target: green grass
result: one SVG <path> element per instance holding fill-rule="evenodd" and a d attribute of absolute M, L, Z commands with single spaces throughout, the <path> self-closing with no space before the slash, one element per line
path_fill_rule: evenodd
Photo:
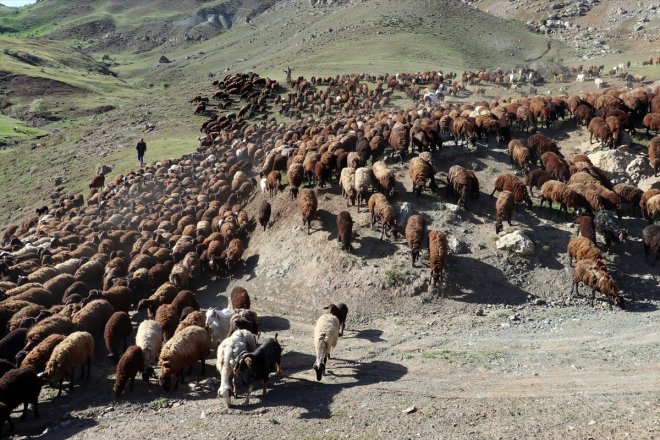
<path fill-rule="evenodd" d="M 4 115 L 0 115 L 0 143 L 9 141 L 10 140 L 28 140 L 47 135 L 49 133 L 43 130 L 27 126 L 26 124 L 19 120 Z"/>

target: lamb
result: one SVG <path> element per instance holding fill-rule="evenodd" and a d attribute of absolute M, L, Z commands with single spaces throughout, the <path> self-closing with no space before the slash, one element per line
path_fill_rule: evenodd
<path fill-rule="evenodd" d="M 595 227 L 594 222 L 592 217 L 588 216 L 578 216 L 575 220 L 575 222 L 578 226 L 578 235 L 586 238 L 590 240 L 593 244 L 597 244 L 595 232 Z"/>
<path fill-rule="evenodd" d="M 132 391 L 134 387 L 135 375 L 143 370 L 143 353 L 141 348 L 137 345 L 133 345 L 128 347 L 120 359 L 116 369 L 116 374 L 115 383 L 113 386 L 113 391 L 118 398 L 123 392 L 126 384 L 130 378 L 129 390 Z"/>
<path fill-rule="evenodd" d="M 435 189 L 434 171 L 433 166 L 428 162 L 419 157 L 415 157 L 411 159 L 409 166 L 409 173 L 413 186 L 413 193 L 420 195 L 429 180 L 431 189 Z"/>
<path fill-rule="evenodd" d="M 423 216 L 419 214 L 414 214 L 409 217 L 405 229 L 405 236 L 410 250 L 412 261 L 412 265 L 414 268 L 416 260 L 417 260 L 423 243 L 426 230 L 426 222 Z"/>
<path fill-rule="evenodd" d="M 206 313 L 206 326 L 210 334 L 213 348 L 217 347 L 217 345 L 229 335 L 230 327 L 230 320 L 234 312 L 230 309 L 219 310 L 214 308 L 209 308 Z"/>
<path fill-rule="evenodd" d="M 514 199 L 513 194 L 509 191 L 502 191 L 499 195 L 496 204 L 496 217 L 495 230 L 498 235 L 503 229 L 503 221 L 507 221 L 510 227 L 511 225 L 510 221 L 514 205 Z"/>
<path fill-rule="evenodd" d="M 123 341 L 124 346 L 124 350 L 126 350 L 128 337 L 132 334 L 132 324 L 129 315 L 123 311 L 116 311 L 110 318 L 105 325 L 104 334 L 104 339 L 106 347 L 108 351 L 108 357 L 112 359 L 115 363 L 118 362 L 120 353 L 119 348 L 120 341 Z"/>
<path fill-rule="evenodd" d="M 655 136 L 650 142 L 648 148 L 648 155 L 651 165 L 654 169 L 654 175 L 657 175 L 660 170 L 660 136 Z"/>
<path fill-rule="evenodd" d="M 516 176 L 506 173 L 501 175 L 496 179 L 493 191 L 491 193 L 492 197 L 496 191 L 510 191 L 512 194 L 516 204 L 525 202 L 528 207 L 532 207 L 532 201 L 524 184 Z"/>
<path fill-rule="evenodd" d="M 314 341 L 316 353 L 316 360 L 313 367 L 316 373 L 317 381 L 320 381 L 325 374 L 327 361 L 336 345 L 338 340 L 340 324 L 337 317 L 329 313 L 325 313 L 318 318 L 315 326 L 314 337 Z"/>
<path fill-rule="evenodd" d="M 64 377 L 68 377 L 70 381 L 69 388 L 71 393 L 74 385 L 73 376 L 74 369 L 80 365 L 83 375 L 87 364 L 87 373 L 86 378 L 89 379 L 92 359 L 94 355 L 94 339 L 91 334 L 85 331 L 78 331 L 69 335 L 59 344 L 54 349 L 48 361 L 43 374 L 50 379 L 60 379 L 58 397 L 62 392 L 62 385 Z"/>
<path fill-rule="evenodd" d="M 26 351 L 19 352 L 16 357 L 16 365 L 23 367 L 27 367 L 32 368 L 35 372 L 40 373 L 44 370 L 49 359 L 55 347 L 61 343 L 66 337 L 65 335 L 57 334 L 52 334 L 39 343 L 38 345 L 28 352 Z M 25 355 L 21 357 L 21 353 L 25 353 Z"/>
<path fill-rule="evenodd" d="M 599 248 L 589 238 L 577 236 L 571 239 L 568 244 L 567 253 L 569 260 L 569 265 L 573 267 L 573 261 L 574 257 L 578 261 L 586 259 L 594 261 L 597 261 L 601 259 L 601 254 Z"/>
<path fill-rule="evenodd" d="M 657 261 L 660 256 L 660 225 L 649 225 L 644 228 L 642 236 L 643 240 L 644 257 L 647 258 L 650 250 L 655 253 L 655 257 L 652 263 L 654 267 Z"/>
<path fill-rule="evenodd" d="M 311 231 L 311 223 L 312 219 L 315 215 L 317 210 L 318 204 L 316 195 L 314 191 L 310 189 L 302 189 L 299 195 L 297 204 L 298 210 L 303 220 L 303 225 L 307 224 L 307 234 L 309 235 Z"/>
<path fill-rule="evenodd" d="M 369 170 L 364 167 L 360 167 L 355 170 L 355 176 L 354 180 L 356 195 L 356 200 L 358 208 L 358 212 L 361 205 L 367 201 L 367 197 L 371 183 L 371 174 Z"/>
<path fill-rule="evenodd" d="M 159 365 L 161 373 L 159 382 L 165 391 L 170 391 L 178 387 L 179 382 L 184 382 L 184 375 L 183 368 L 188 365 L 192 366 L 195 362 L 199 360 L 202 366 L 201 372 L 203 377 L 205 373 L 205 360 L 210 351 L 211 345 L 211 341 L 209 335 L 206 330 L 197 326 L 190 326 L 175 335 L 165 343 L 160 354 Z"/>
<path fill-rule="evenodd" d="M 149 376 L 154 374 L 152 366 L 155 361 L 159 358 L 160 353 L 163 342 L 163 337 L 162 328 L 155 320 L 143 320 L 138 327 L 136 337 L 136 345 L 142 349 L 143 358 L 142 377 L 144 381 L 148 381 Z"/>
<path fill-rule="evenodd" d="M 347 198 L 347 207 L 349 206 L 349 202 L 354 206 L 357 196 L 357 192 L 355 186 L 355 169 L 348 167 L 341 169 L 340 178 L 340 184 L 342 191 L 342 196 Z"/>
<path fill-rule="evenodd" d="M 251 302 L 247 290 L 242 287 L 238 286 L 233 288 L 230 294 L 231 309 L 235 311 L 242 309 L 250 309 Z"/>
<path fill-rule="evenodd" d="M 73 324 L 80 330 L 88 332 L 96 337 L 103 333 L 107 322 L 114 312 L 114 309 L 108 301 L 102 299 L 98 299 L 92 301 L 86 305 L 79 311 L 74 314 L 72 320 Z"/>
<path fill-rule="evenodd" d="M 0 340 L 0 359 L 4 359 L 10 361 L 14 361 L 17 354 L 22 350 L 26 343 L 26 338 L 28 333 L 28 329 L 22 328 L 17 328 L 9 333 Z"/>
<path fill-rule="evenodd" d="M 253 352 L 256 348 L 256 337 L 247 330 L 238 330 L 229 337 L 222 341 L 217 350 L 217 356 L 216 367 L 221 376 L 221 384 L 216 395 L 225 400 L 227 407 L 231 406 L 231 395 L 236 395 L 235 386 L 233 375 L 233 366 L 241 353 L 246 352 Z"/>
<path fill-rule="evenodd" d="M 172 305 L 168 304 L 162 304 L 158 309 L 156 313 L 155 320 L 162 328 L 163 335 L 163 339 L 166 343 L 173 336 L 176 329 L 179 323 L 180 313 Z"/>
<path fill-rule="evenodd" d="M 627 231 L 621 228 L 617 225 L 612 212 L 607 210 L 602 210 L 595 214 L 594 221 L 596 231 L 604 237 L 607 247 L 609 248 L 612 242 L 623 241 L 627 238 Z"/>
<path fill-rule="evenodd" d="M 625 301 L 620 295 L 614 279 L 601 268 L 593 260 L 581 260 L 576 263 L 573 274 L 573 282 L 571 291 L 571 295 L 574 293 L 579 294 L 578 286 L 580 282 L 592 288 L 592 294 L 591 303 L 593 307 L 595 297 L 595 292 L 598 291 L 607 296 L 608 300 L 622 309 L 625 309 Z"/>
<path fill-rule="evenodd" d="M 330 304 L 323 309 L 329 311 L 327 312 L 337 317 L 339 321 L 340 325 L 339 332 L 339 336 L 343 336 L 345 325 L 346 320 L 348 312 L 348 308 L 345 303 L 340 303 L 336 305 L 334 304 Z"/>
<path fill-rule="evenodd" d="M 38 401 L 43 382 L 34 370 L 30 368 L 17 368 L 9 371 L 0 378 L 0 404 L 2 407 L 2 417 L 0 417 L 0 433 L 6 419 L 9 423 L 10 427 L 13 431 L 13 425 L 10 418 L 10 412 L 22 403 L 24 407 L 20 419 L 25 420 L 27 416 L 28 408 L 28 404 L 32 404 L 32 406 L 35 418 L 39 418 Z"/>
<path fill-rule="evenodd" d="M 468 196 L 474 199 L 478 198 L 479 190 L 479 183 L 473 172 L 458 165 L 453 165 L 448 171 L 447 179 L 449 188 L 455 194 L 459 196 L 458 205 L 467 208 L 467 200 Z"/>
<path fill-rule="evenodd" d="M 385 164 L 383 161 L 378 161 L 373 163 L 372 170 L 375 178 L 378 183 L 380 190 L 384 194 L 389 197 L 394 195 L 396 182 L 394 174 Z"/>
<path fill-rule="evenodd" d="M 373 193 L 368 202 L 368 208 L 371 215 L 371 224 L 372 228 L 375 222 L 381 221 L 381 235 L 380 239 L 382 240 L 387 228 L 392 231 L 395 239 L 398 237 L 398 228 L 397 219 L 395 215 L 393 207 L 389 203 L 383 194 L 379 193 Z"/>
<path fill-rule="evenodd" d="M 260 187 L 263 195 L 264 193 L 265 195 L 267 188 L 268 190 L 268 180 L 266 177 L 262 177 L 260 181 Z"/>
<path fill-rule="evenodd" d="M 259 209 L 258 220 L 259 223 L 262 227 L 265 232 L 267 227 L 268 226 L 271 214 L 271 205 L 267 200 L 263 200 L 261 204 Z"/>
<path fill-rule="evenodd" d="M 337 216 L 336 220 L 337 226 L 337 240 L 341 243 L 342 249 L 348 251 L 346 252 L 351 252 L 352 248 L 351 244 L 352 236 L 353 219 L 348 211 L 341 211 Z"/>
<path fill-rule="evenodd" d="M 248 391 L 246 397 L 245 404 L 248 405 L 253 383 L 261 380 L 263 389 L 263 397 L 267 392 L 267 384 L 270 373 L 273 372 L 282 373 L 281 362 L 282 348 L 277 340 L 277 333 L 274 338 L 269 338 L 257 347 L 253 352 L 240 354 L 232 367 L 234 377 L 239 378 L 239 381 L 248 385 Z"/>
<path fill-rule="evenodd" d="M 434 230 L 429 231 L 429 264 L 431 271 L 431 281 L 434 287 L 436 285 L 438 280 L 443 281 L 444 277 L 444 271 L 448 248 L 446 236 L 442 231 Z"/>

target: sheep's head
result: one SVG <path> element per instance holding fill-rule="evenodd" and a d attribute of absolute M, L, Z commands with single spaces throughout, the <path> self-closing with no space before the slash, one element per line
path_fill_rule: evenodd
<path fill-rule="evenodd" d="M 502 222 L 498 220 L 495 224 L 495 228 L 496 234 L 498 234 L 503 230 L 503 226 Z"/>
<path fill-rule="evenodd" d="M 229 386 L 225 386 L 221 385 L 217 393 L 218 398 L 222 398 L 225 400 L 227 407 L 231 407 L 231 387 Z"/>
<path fill-rule="evenodd" d="M 622 229 L 618 231 L 618 237 L 619 241 L 624 242 L 627 237 L 627 230 L 623 229 Z"/>
<path fill-rule="evenodd" d="M 177 377 L 174 375 L 168 372 L 162 372 L 159 380 L 159 384 L 162 386 L 165 391 L 171 391 L 176 387 L 177 383 Z"/>
<path fill-rule="evenodd" d="M 325 372 L 325 364 L 323 363 L 315 362 L 313 366 L 314 371 L 315 369 L 317 381 L 321 381 L 322 377 Z"/>
<path fill-rule="evenodd" d="M 614 298 L 614 304 L 619 307 L 623 310 L 625 310 L 625 303 L 624 299 L 620 296 L 618 296 Z"/>

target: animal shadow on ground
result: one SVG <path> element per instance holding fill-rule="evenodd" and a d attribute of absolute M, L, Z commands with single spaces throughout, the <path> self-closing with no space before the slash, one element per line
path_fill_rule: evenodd
<path fill-rule="evenodd" d="M 385 236 L 383 240 L 381 240 L 377 237 L 363 236 L 358 240 L 359 246 L 354 248 L 354 254 L 357 256 L 369 258 L 380 258 L 393 255 L 398 250 L 398 246 L 390 241 Z M 380 227 L 378 232 L 380 235 Z"/>
<path fill-rule="evenodd" d="M 243 274 L 247 274 L 248 276 L 245 281 L 249 281 L 256 277 L 255 271 L 259 261 L 259 254 L 254 254 L 256 255 L 252 255 L 245 260 L 244 265 L 241 271 L 240 278 L 242 278 Z"/>
<path fill-rule="evenodd" d="M 316 213 L 315 219 L 321 222 L 321 227 L 314 227 L 314 223 L 312 224 L 311 233 L 312 234 L 323 231 L 336 231 L 336 215 L 326 210 L 322 209 L 318 209 Z M 318 222 L 315 224 L 318 225 Z"/>
<path fill-rule="evenodd" d="M 454 285 L 450 292 L 454 299 L 471 303 L 494 304 L 524 304 L 529 293 L 510 283 L 506 276 L 496 267 L 474 258 L 456 255 L 452 257 L 452 261 L 450 277 Z"/>
<path fill-rule="evenodd" d="M 304 378 L 289 377 L 296 373 L 307 370 L 311 371 L 316 358 L 312 355 L 295 352 L 289 352 L 284 355 L 282 361 L 284 371 L 288 378 L 284 381 L 273 386 L 266 397 L 262 397 L 260 392 L 255 393 L 259 401 L 255 401 L 254 407 L 268 407 L 297 406 L 304 410 L 300 417 L 304 419 L 326 419 L 332 416 L 330 407 L 336 395 L 342 391 L 350 388 L 370 385 L 381 382 L 394 382 L 406 375 L 408 371 L 405 366 L 387 361 L 375 360 L 363 363 L 354 363 L 348 360 L 329 359 L 326 369 L 327 373 L 321 382 Z M 239 402 L 243 402 L 245 390 L 239 388 Z M 341 378 L 341 383 L 330 382 L 330 377 Z M 242 407 L 251 409 L 252 405 Z"/>
<path fill-rule="evenodd" d="M 274 316 L 259 316 L 259 323 L 260 327 L 263 332 L 274 332 L 286 330 L 290 329 L 290 323 L 288 319 L 282 317 Z"/>
<path fill-rule="evenodd" d="M 365 339 L 372 343 L 383 342 L 387 342 L 381 337 L 384 331 L 377 329 L 364 329 L 366 330 L 361 330 L 356 333 L 352 336 L 348 336 L 345 332 L 344 337 L 351 337 L 361 339 Z"/>

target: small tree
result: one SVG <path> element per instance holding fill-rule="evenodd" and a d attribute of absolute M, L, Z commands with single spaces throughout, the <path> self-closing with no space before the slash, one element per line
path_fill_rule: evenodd
<path fill-rule="evenodd" d="M 39 98 L 34 100 L 33 100 L 29 107 L 30 112 L 39 115 L 45 115 L 47 112 L 47 107 L 43 100 L 44 99 Z"/>

